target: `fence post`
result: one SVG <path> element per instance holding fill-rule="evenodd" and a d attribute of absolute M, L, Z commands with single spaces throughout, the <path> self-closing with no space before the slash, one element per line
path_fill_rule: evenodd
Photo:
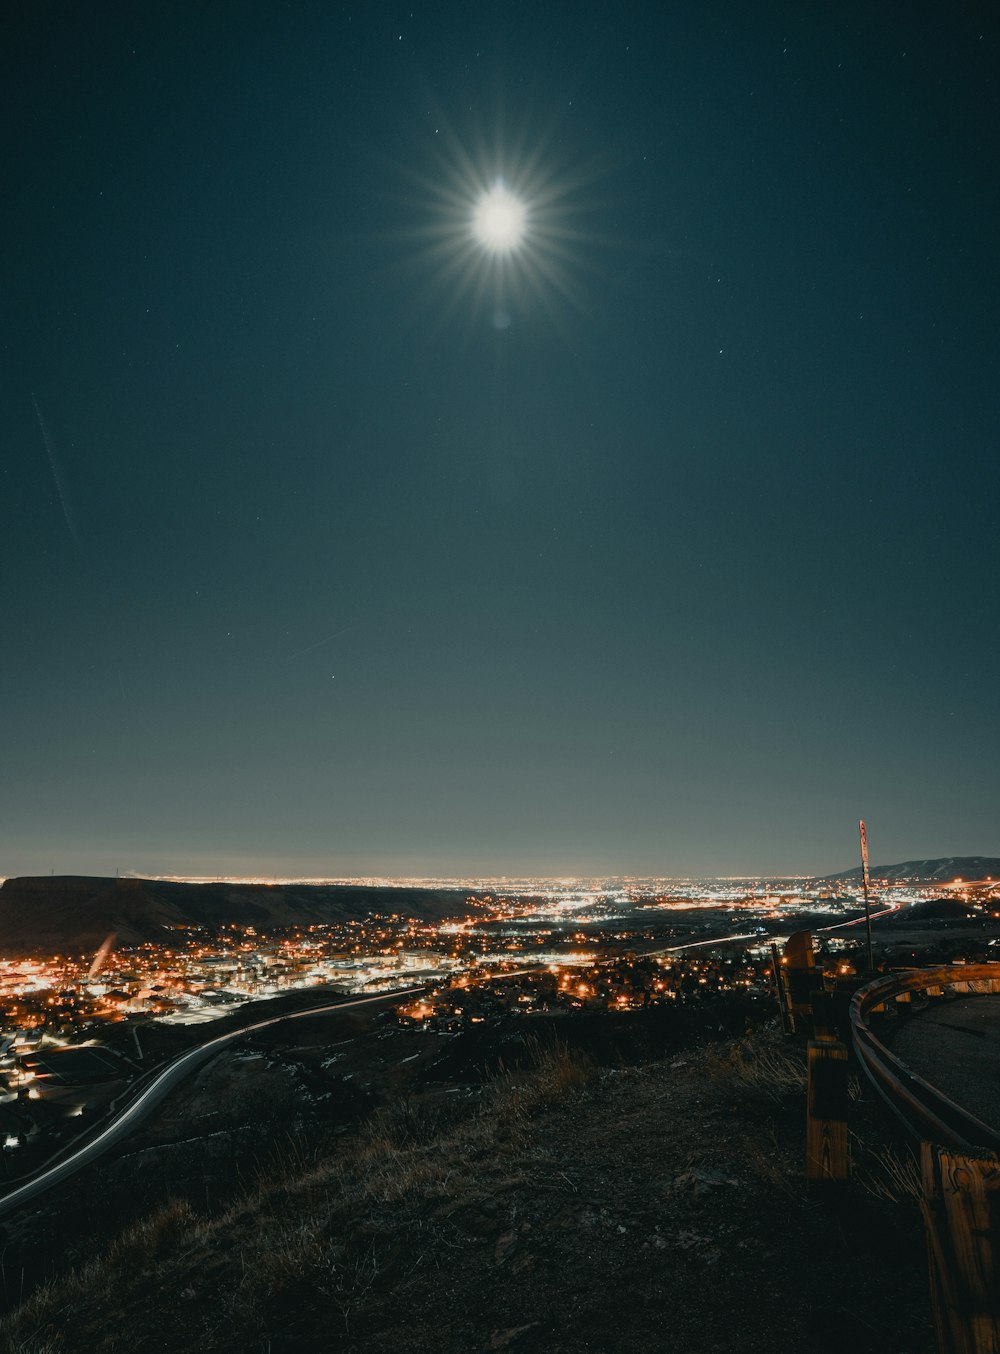
<path fill-rule="evenodd" d="M 847 1118 L 848 1100 L 848 1067 L 846 1046 L 837 1039 L 809 1040 L 807 1048 L 808 1085 L 807 1090 L 806 1176 L 809 1181 L 844 1181 L 849 1175 Z"/>
<path fill-rule="evenodd" d="M 784 980 L 788 997 L 791 1022 L 793 1032 L 808 1031 L 811 1021 L 811 995 L 816 983 L 817 974 L 811 932 L 803 931 L 791 934 L 785 945 L 783 956 Z"/>
<path fill-rule="evenodd" d="M 921 1144 L 922 1208 L 927 1236 L 932 1309 L 940 1354 L 1000 1354 L 1000 1158 L 994 1153 L 962 1154 L 925 1142 Z"/>
<path fill-rule="evenodd" d="M 811 1004 L 813 1020 L 813 1030 L 814 1038 L 819 1041 L 836 1040 L 839 1035 L 835 1010 L 835 993 L 822 990 L 814 990 L 811 994 Z"/>

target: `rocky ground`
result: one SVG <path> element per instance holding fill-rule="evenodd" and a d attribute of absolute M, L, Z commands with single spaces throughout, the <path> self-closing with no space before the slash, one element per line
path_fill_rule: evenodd
<path fill-rule="evenodd" d="M 328 1350 L 369 1354 L 444 1354 L 504 1350 L 520 1354 L 634 1351 L 871 1351 L 880 1354 L 927 1354 L 932 1349 L 923 1240 L 904 1149 L 889 1145 L 874 1107 L 854 1102 L 856 1179 L 837 1197 L 807 1193 L 802 1177 L 804 1094 L 801 1051 L 769 1030 L 742 1041 L 706 1045 L 631 1065 L 601 1066 L 566 1047 L 540 1040 L 528 1049 L 530 1068 L 499 1073 L 462 1091 L 420 1076 L 352 1128 L 345 1120 L 325 1135 L 298 1134 L 277 1142 L 224 1198 L 200 1199 L 191 1191 L 139 1220 L 99 1255 L 78 1254 L 76 1265 L 30 1296 L 5 1320 L 2 1347 L 23 1354 L 202 1351 L 232 1354 Z M 257 1083 L 250 1049 L 243 1065 L 233 1064 L 231 1099 Z M 131 1153 L 134 1185 L 142 1186 L 139 1151 Z M 267 1075 L 287 1075 L 277 1061 Z"/>

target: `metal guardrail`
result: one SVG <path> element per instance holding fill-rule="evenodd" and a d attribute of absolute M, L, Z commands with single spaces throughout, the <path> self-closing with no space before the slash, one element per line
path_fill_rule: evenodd
<path fill-rule="evenodd" d="M 912 1135 L 963 1151 L 989 1150 L 1000 1151 L 1000 1131 L 970 1113 L 907 1066 L 882 1043 L 870 1028 L 869 1017 L 876 1009 L 905 995 L 934 989 L 971 992 L 1000 992 L 1000 963 L 955 965 L 906 971 L 880 978 L 857 991 L 851 1001 L 850 1018 L 854 1047 L 861 1064 L 878 1093 Z"/>

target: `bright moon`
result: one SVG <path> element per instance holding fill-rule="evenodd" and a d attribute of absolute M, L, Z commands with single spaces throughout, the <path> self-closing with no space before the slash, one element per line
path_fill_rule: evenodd
<path fill-rule="evenodd" d="M 472 226 L 476 238 L 486 249 L 495 254 L 507 253 L 515 249 L 523 239 L 526 213 L 524 204 L 504 187 L 502 183 L 498 183 L 481 197 L 474 210 Z"/>

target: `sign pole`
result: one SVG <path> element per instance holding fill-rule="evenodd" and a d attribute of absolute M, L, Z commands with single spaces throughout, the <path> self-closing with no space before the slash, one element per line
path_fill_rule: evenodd
<path fill-rule="evenodd" d="M 862 819 L 859 823 L 862 865 L 862 877 L 865 911 L 867 942 L 867 967 L 869 972 L 874 972 L 869 891 L 869 864 L 866 824 Z"/>

